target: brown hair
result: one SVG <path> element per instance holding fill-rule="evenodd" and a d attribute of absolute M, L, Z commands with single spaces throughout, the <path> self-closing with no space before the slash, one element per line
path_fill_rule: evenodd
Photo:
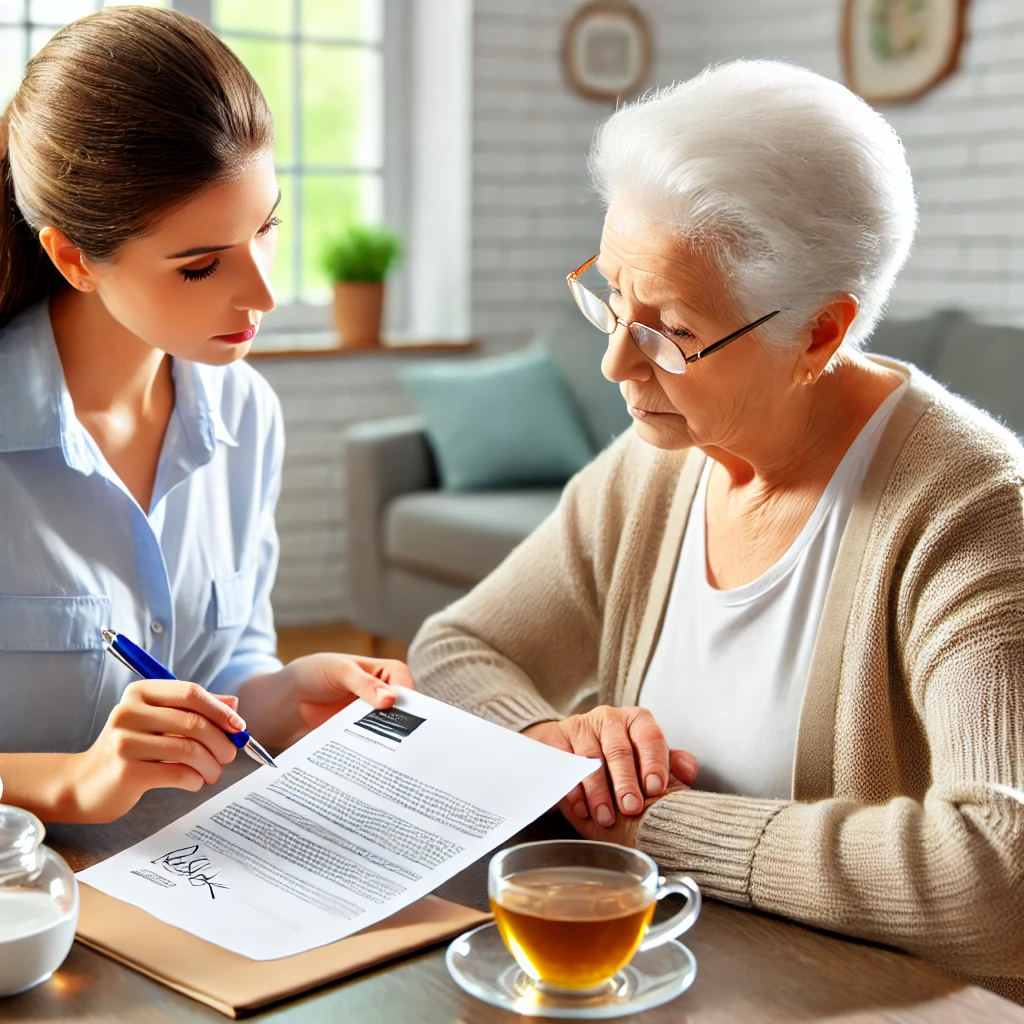
<path fill-rule="evenodd" d="M 89 259 L 111 261 L 126 242 L 146 235 L 161 215 L 202 189 L 238 174 L 247 158 L 273 143 L 273 121 L 259 86 L 233 52 L 200 22 L 171 10 L 137 7 L 113 7 L 78 20 L 59 31 L 28 64 L 23 80 L 0 121 L 0 329 L 30 304 L 45 298 L 63 280 L 38 241 L 38 231 L 49 224 L 61 230 Z"/>

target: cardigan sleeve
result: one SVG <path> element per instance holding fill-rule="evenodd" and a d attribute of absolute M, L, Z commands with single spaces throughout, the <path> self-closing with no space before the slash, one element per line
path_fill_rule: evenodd
<path fill-rule="evenodd" d="M 694 791 L 668 795 L 644 813 L 637 844 L 667 868 L 689 872 L 707 894 L 827 929 L 899 947 L 937 962 L 956 973 L 1013 981 L 1024 996 L 1024 699 L 1024 512 L 1019 481 L 966 494 L 923 525 L 906 558 L 895 558 L 891 686 L 905 689 L 927 744 L 932 774 L 921 799 L 899 796 L 874 804 L 836 797 L 812 802 L 756 799 Z M 847 642 L 868 642 L 852 622 Z"/>
<path fill-rule="evenodd" d="M 409 649 L 409 665 L 419 690 L 503 726 L 520 731 L 535 723 L 563 718 L 580 698 L 595 687 L 602 623 L 601 577 L 607 572 L 606 538 L 615 516 L 608 513 L 607 504 L 618 491 L 614 478 L 625 457 L 629 435 L 617 441 L 569 482 L 555 511 L 470 593 L 424 623 Z"/>

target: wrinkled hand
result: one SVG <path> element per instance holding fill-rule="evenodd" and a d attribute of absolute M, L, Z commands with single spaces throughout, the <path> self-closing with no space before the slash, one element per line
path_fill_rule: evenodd
<path fill-rule="evenodd" d="M 93 745 L 84 752 L 69 756 L 67 785 L 71 795 L 71 820 L 110 822 L 134 807 L 144 792 L 158 787 L 196 791 L 221 779 L 222 766 L 232 761 L 238 752 L 225 733 L 245 729 L 245 722 L 236 714 L 237 698 L 211 694 L 196 683 L 177 680 L 146 680 L 129 683 Z"/>
<path fill-rule="evenodd" d="M 580 818 L 570 808 L 567 801 L 561 801 L 558 808 L 583 839 L 598 841 L 631 847 L 636 847 L 638 833 L 643 820 L 643 813 L 632 816 L 623 814 L 617 816 L 612 827 L 601 826 L 592 817 Z M 645 799 L 643 811 L 671 793 L 688 790 L 690 786 L 673 781 L 660 797 Z"/>
<path fill-rule="evenodd" d="M 408 666 L 401 661 L 369 658 L 330 653 L 319 653 L 299 658 L 291 662 L 283 671 L 288 676 L 302 721 L 309 730 L 317 727 L 358 698 L 363 698 L 376 708 L 390 708 L 397 699 L 396 687 L 415 688 Z"/>
<path fill-rule="evenodd" d="M 620 708 L 601 706 L 586 713 L 561 720 L 539 723 L 524 730 L 524 735 L 575 754 L 602 759 L 605 765 L 590 775 L 560 803 L 571 823 L 579 830 L 579 823 L 590 820 L 605 831 L 616 825 L 616 810 L 637 822 L 647 799 L 662 796 L 673 783 L 691 784 L 695 780 L 697 765 L 692 755 L 682 750 L 670 750 L 660 728 L 648 710 L 638 707 Z"/>

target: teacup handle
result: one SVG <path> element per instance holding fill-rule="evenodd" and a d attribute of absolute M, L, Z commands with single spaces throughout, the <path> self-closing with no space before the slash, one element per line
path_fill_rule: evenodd
<path fill-rule="evenodd" d="M 655 900 L 660 900 L 668 894 L 677 894 L 685 896 L 686 902 L 680 911 L 667 920 L 649 929 L 637 951 L 643 952 L 656 947 L 686 932 L 695 922 L 701 910 L 702 900 L 699 889 L 690 877 L 681 875 L 668 875 L 660 878 Z"/>

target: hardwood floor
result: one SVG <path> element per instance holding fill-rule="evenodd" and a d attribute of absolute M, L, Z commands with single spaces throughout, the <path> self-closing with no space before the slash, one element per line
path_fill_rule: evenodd
<path fill-rule="evenodd" d="M 402 641 L 377 638 L 363 632 L 344 622 L 337 622 L 304 626 L 278 627 L 278 656 L 286 663 L 303 655 L 325 651 L 331 651 L 362 656 L 406 660 L 409 645 Z"/>

